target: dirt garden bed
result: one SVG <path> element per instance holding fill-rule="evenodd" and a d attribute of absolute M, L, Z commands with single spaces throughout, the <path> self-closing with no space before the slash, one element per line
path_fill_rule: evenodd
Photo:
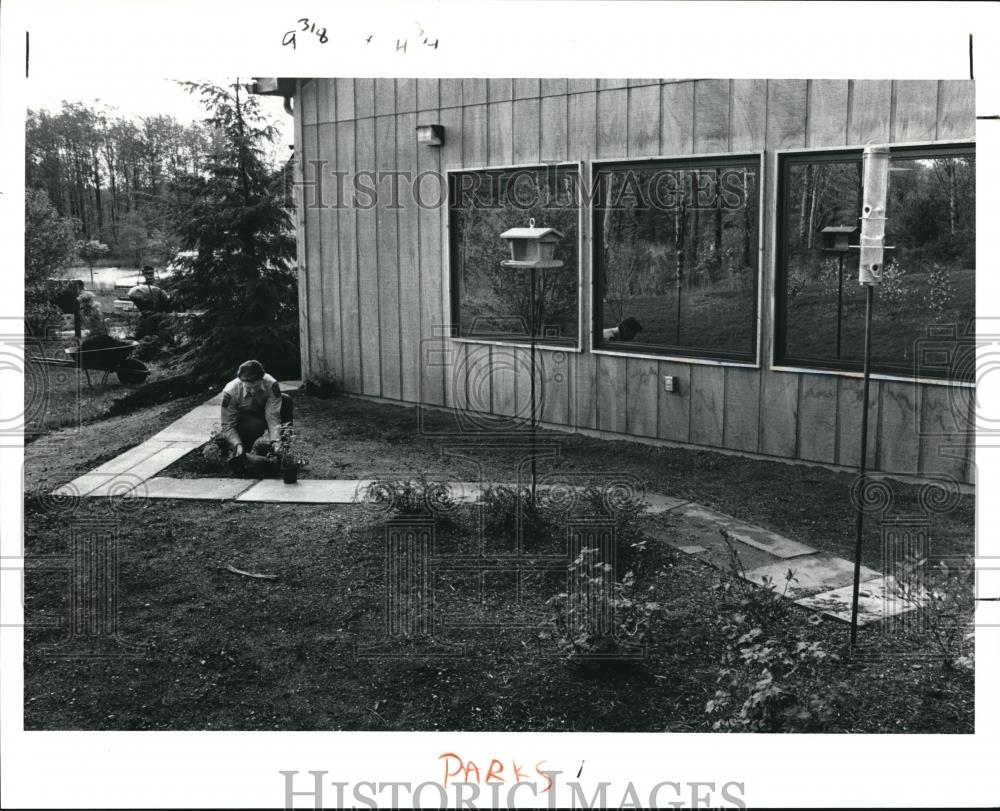
<path fill-rule="evenodd" d="M 56 456 L 60 431 L 26 449 L 26 570 L 25 727 L 29 729 L 242 729 L 688 731 L 749 728 L 739 710 L 766 666 L 776 689 L 762 699 L 765 712 L 749 720 L 768 729 L 838 732 L 973 732 L 973 677 L 969 669 L 943 666 L 926 629 L 910 625 L 888 638 L 878 625 L 863 628 L 860 655 L 847 657 L 847 627 L 779 599 L 623 526 L 619 579 L 627 634 L 647 627 L 645 657 L 633 662 L 568 661 L 558 642 L 579 638 L 560 630 L 559 594 L 567 591 L 566 569 L 515 575 L 496 564 L 484 578 L 460 567 L 436 566 L 430 596 L 438 651 L 430 656 L 419 633 L 401 657 L 368 658 L 356 648 L 385 638 L 386 513 L 370 506 L 153 501 L 127 505 L 99 498 L 61 504 L 44 496 L 53 480 L 70 478 L 112 452 L 103 441 L 126 426 L 146 425 L 151 436 L 169 416 L 161 407 L 84 426 L 72 433 L 71 451 Z M 560 458 L 544 468 L 583 472 L 628 470 L 659 492 L 692 499 L 825 550 L 849 555 L 854 520 L 847 501 L 848 475 L 713 454 L 555 435 L 561 442 Z M 319 400 L 296 395 L 296 422 L 311 444 L 313 478 L 360 478 L 372 472 L 397 480 L 409 474 L 470 480 L 441 456 L 441 442 L 418 431 L 415 411 L 348 398 Z M 66 656 L 66 573 L 32 568 L 31 560 L 66 555 L 72 528 L 95 519 L 112 522 L 118 553 L 118 630 L 122 640 L 145 648 L 130 652 L 112 641 L 91 640 L 106 656 Z M 435 550 L 441 557 L 467 558 L 480 531 L 475 508 L 455 505 L 436 527 Z M 964 497 L 956 509 L 935 519 L 934 543 L 955 556 L 972 552 L 972 498 Z M 520 459 L 515 451 L 489 448 L 480 457 L 485 476 L 509 481 Z M 483 544 L 494 553 L 509 541 L 503 507 L 487 510 Z M 526 546 L 528 561 L 564 550 L 564 534 L 560 530 Z M 194 454 L 160 475 L 204 475 Z M 917 508 L 917 488 L 894 486 L 897 509 Z M 443 655 L 442 645 L 465 646 L 461 655 Z M 865 554 L 877 566 L 877 549 Z"/>

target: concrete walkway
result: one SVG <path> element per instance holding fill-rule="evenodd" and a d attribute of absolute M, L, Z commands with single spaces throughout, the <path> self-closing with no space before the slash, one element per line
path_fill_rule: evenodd
<path fill-rule="evenodd" d="M 645 496 L 648 535 L 720 568 L 728 568 L 736 562 L 744 578 L 753 583 L 773 582 L 780 593 L 802 606 L 850 622 L 854 564 L 758 526 L 752 525 L 692 502 L 648 491 Z M 204 444 L 219 423 L 221 392 L 143 443 L 55 490 L 54 494 L 84 497 L 131 497 L 157 499 L 315 504 L 369 504 L 368 489 L 374 480 L 300 480 L 295 486 L 271 479 L 208 478 L 180 479 L 155 475 L 181 457 Z M 867 624 L 913 609 L 894 597 L 891 579 L 863 566 L 859 624 Z M 460 503 L 476 503 L 482 497 L 483 485 L 470 482 L 447 482 L 451 498 Z M 299 381 L 281 382 L 283 392 L 299 388 Z M 786 581 L 787 571 L 792 570 L 794 579 Z"/>

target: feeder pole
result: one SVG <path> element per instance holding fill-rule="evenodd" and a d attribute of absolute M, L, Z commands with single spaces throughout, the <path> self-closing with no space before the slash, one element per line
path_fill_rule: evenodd
<path fill-rule="evenodd" d="M 870 377 L 871 330 L 875 286 L 880 283 L 883 266 L 889 159 L 889 148 L 885 146 L 869 146 L 864 149 L 862 227 L 860 239 L 859 283 L 866 287 L 866 299 L 861 437 L 858 482 L 856 497 L 855 549 L 850 644 L 853 651 L 857 638 L 861 559 L 863 541 L 864 513 L 862 504 L 867 457 Z"/>
<path fill-rule="evenodd" d="M 530 307 L 529 311 L 530 371 L 531 380 L 530 385 L 531 410 L 530 417 L 531 435 L 530 439 L 531 449 L 531 493 L 532 505 L 535 506 L 536 490 L 536 435 L 537 431 L 536 418 L 536 352 L 535 329 L 535 295 L 536 269 L 533 265 L 530 270 Z"/>
<path fill-rule="evenodd" d="M 843 298 L 843 282 L 844 260 L 844 253 L 840 253 L 838 257 L 838 287 L 837 310 L 836 345 L 836 356 L 838 360 L 841 358 L 841 345 Z"/>
<path fill-rule="evenodd" d="M 866 285 L 865 333 L 864 344 L 862 414 L 860 459 L 858 473 L 859 479 L 863 479 L 866 471 L 869 411 L 871 328 L 874 293 L 874 285 Z M 864 513 L 860 505 L 856 504 L 854 568 L 850 641 L 853 649 L 857 638 L 857 622 L 859 599 L 861 558 L 864 522 Z"/>
<path fill-rule="evenodd" d="M 680 345 L 681 320 L 681 304 L 684 254 L 683 241 L 685 233 L 684 208 L 684 201 L 683 196 L 675 210 L 675 216 L 674 220 L 676 283 L 675 343 L 676 347 Z"/>

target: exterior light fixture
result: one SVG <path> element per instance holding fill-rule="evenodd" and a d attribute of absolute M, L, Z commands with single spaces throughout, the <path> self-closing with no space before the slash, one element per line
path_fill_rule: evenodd
<path fill-rule="evenodd" d="M 444 127 L 436 124 L 430 124 L 428 125 L 420 125 L 416 128 L 418 144 L 430 146 L 441 146 L 444 142 Z"/>

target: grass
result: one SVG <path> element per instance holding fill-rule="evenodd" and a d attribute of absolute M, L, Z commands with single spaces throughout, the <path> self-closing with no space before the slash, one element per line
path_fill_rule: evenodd
<path fill-rule="evenodd" d="M 436 566 L 432 586 L 439 641 L 465 645 L 464 655 L 366 659 L 354 647 L 383 637 L 385 515 L 360 506 L 151 501 L 128 513 L 101 499 L 60 506 L 43 497 L 52 481 L 66 480 L 159 429 L 183 405 L 178 403 L 82 426 L 69 437 L 56 433 L 26 450 L 25 544 L 27 558 L 66 554 L 71 527 L 95 518 L 113 522 L 119 557 L 119 630 L 124 639 L 147 647 L 138 657 L 56 658 L 66 627 L 41 628 L 38 621 L 67 615 L 66 574 L 26 568 L 25 726 L 29 729 L 365 729 L 707 731 L 704 707 L 715 691 L 732 606 L 718 587 L 728 576 L 666 546 L 651 543 L 639 569 L 636 593 L 662 604 L 646 660 L 637 667 L 568 669 L 540 633 L 552 616 L 546 600 L 565 586 L 565 573 L 528 564 L 519 582 L 507 559 L 489 554 L 486 580 L 459 566 Z M 559 435 L 562 450 L 554 468 L 568 475 L 628 469 L 658 491 L 689 498 L 842 555 L 850 547 L 854 517 L 847 504 L 848 475 L 749 460 Z M 823 689 L 833 708 L 823 731 L 972 732 L 972 674 L 890 656 L 884 659 L 842 661 L 820 671 L 817 684 L 794 685 L 795 690 Z M 467 480 L 470 473 L 441 456 L 441 441 L 418 431 L 415 411 L 346 398 L 319 400 L 297 396 L 296 423 L 313 449 L 312 477 L 374 473 L 398 479 L 414 473 Z M 847 627 L 791 607 L 768 622 L 765 632 L 778 638 L 818 641 L 832 652 L 843 653 Z M 935 519 L 935 550 L 972 553 L 972 498 L 964 496 L 956 510 Z M 438 528 L 438 555 L 467 551 L 478 527 L 472 508 L 457 508 Z M 486 478 L 509 481 L 521 459 L 515 451 L 485 448 L 479 460 Z M 894 640 L 895 652 L 918 653 L 927 640 L 914 633 Z M 897 510 L 916 509 L 916 488 L 896 485 Z M 878 627 L 863 629 L 862 640 L 871 653 L 885 646 Z M 255 580 L 228 571 L 226 565 L 276 578 Z M 498 550 L 509 538 L 485 537 L 486 548 Z M 442 428 L 446 417 L 440 414 L 428 426 Z"/>

